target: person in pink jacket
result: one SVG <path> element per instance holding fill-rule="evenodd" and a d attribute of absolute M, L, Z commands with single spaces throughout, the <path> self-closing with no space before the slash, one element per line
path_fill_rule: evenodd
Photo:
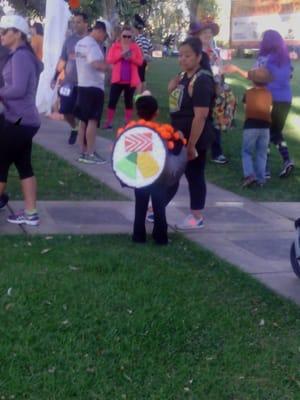
<path fill-rule="evenodd" d="M 112 65 L 112 72 L 110 94 L 106 120 L 104 128 L 107 129 L 111 129 L 116 108 L 120 95 L 124 90 L 125 112 L 125 123 L 129 122 L 132 118 L 133 110 L 133 98 L 136 87 L 140 85 L 140 80 L 138 71 L 138 67 L 143 64 L 143 56 L 139 46 L 133 41 L 133 34 L 131 28 L 126 25 L 122 30 L 120 39 L 113 44 L 109 50 L 107 56 L 107 63 Z"/>

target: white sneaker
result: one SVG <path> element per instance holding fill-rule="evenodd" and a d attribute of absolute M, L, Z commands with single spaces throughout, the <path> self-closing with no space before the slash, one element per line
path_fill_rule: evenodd
<path fill-rule="evenodd" d="M 152 212 L 148 212 L 146 216 L 146 221 L 150 223 L 154 223 L 154 215 L 153 210 Z"/>
<path fill-rule="evenodd" d="M 106 163 L 106 160 L 100 156 L 100 155 L 95 152 L 92 154 L 87 154 L 83 160 L 84 163 L 91 164 L 102 164 Z"/>
<path fill-rule="evenodd" d="M 178 230 L 195 230 L 202 229 L 204 226 L 204 220 L 203 218 L 197 219 L 191 214 L 189 214 L 183 221 L 181 224 L 175 225 L 175 228 Z"/>

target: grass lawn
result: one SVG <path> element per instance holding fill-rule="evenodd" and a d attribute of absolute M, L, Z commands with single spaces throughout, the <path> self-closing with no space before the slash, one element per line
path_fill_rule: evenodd
<path fill-rule="evenodd" d="M 294 95 L 293 106 L 286 127 L 286 136 L 289 146 L 291 155 L 295 162 L 296 166 L 296 170 L 293 176 L 288 179 L 279 179 L 278 175 L 281 168 L 281 160 L 276 149 L 272 145 L 271 162 L 272 178 L 267 184 L 265 188 L 242 189 L 241 185 L 242 169 L 240 151 L 241 153 L 242 130 L 244 115 L 243 106 L 241 102 L 245 89 L 250 83 L 234 74 L 226 79 L 231 85 L 239 101 L 238 111 L 236 120 L 237 127 L 224 134 L 223 145 L 225 155 L 230 159 L 230 163 L 225 166 L 221 166 L 209 163 L 207 169 L 207 177 L 209 181 L 234 192 L 253 199 L 263 201 L 299 201 L 300 195 L 300 175 L 299 175 L 300 161 L 300 63 L 295 63 L 295 68 L 293 82 L 293 89 Z M 149 87 L 158 100 L 160 107 L 160 119 L 163 121 L 169 121 L 168 107 L 167 86 L 169 79 L 179 71 L 177 58 L 170 58 L 161 60 L 153 60 L 149 67 L 148 78 Z M 119 126 L 123 124 L 123 105 L 121 98 L 115 126 Z M 234 61 L 240 66 L 249 69 L 253 64 L 254 60 L 238 59 Z M 113 138 L 113 133 L 109 133 L 101 131 L 106 137 Z"/>
<path fill-rule="evenodd" d="M 124 200 L 124 197 L 116 193 L 108 187 L 59 158 L 52 153 L 46 151 L 38 145 L 34 145 L 33 150 L 33 167 L 38 180 L 38 200 L 68 200 L 72 201 L 79 200 Z M 16 168 L 11 168 L 7 190 L 10 195 L 12 200 L 22 199 L 18 174 Z"/>
<path fill-rule="evenodd" d="M 278 297 L 244 274 L 179 236 L 172 236 L 172 246 L 162 248 L 154 245 L 138 246 L 131 243 L 128 236 L 98 236 L 41 238 L 1 237 L 0 294 L 1 343 L 0 352 L 0 399 L 59 400 L 76 399 L 85 400 L 140 399 L 273 400 L 300 400 L 300 346 L 299 342 L 300 312 L 297 306 Z"/>

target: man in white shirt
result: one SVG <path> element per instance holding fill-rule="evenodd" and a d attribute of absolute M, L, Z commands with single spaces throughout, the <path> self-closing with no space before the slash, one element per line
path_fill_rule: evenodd
<path fill-rule="evenodd" d="M 93 164 L 101 164 L 106 161 L 95 152 L 96 132 L 99 126 L 104 104 L 104 91 L 105 71 L 107 67 L 100 45 L 105 41 L 107 34 L 105 22 L 97 21 L 90 34 L 78 42 L 75 47 L 77 72 L 78 76 L 78 95 L 75 113 L 80 122 L 78 137 L 78 141 L 81 149 L 81 154 L 78 161 Z"/>

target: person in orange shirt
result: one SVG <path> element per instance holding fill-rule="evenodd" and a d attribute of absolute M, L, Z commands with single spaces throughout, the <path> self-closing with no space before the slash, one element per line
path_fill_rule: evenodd
<path fill-rule="evenodd" d="M 242 187 L 249 187 L 255 183 L 262 187 L 265 183 L 265 175 L 267 160 L 268 147 L 270 139 L 271 114 L 272 108 L 272 94 L 267 88 L 265 83 L 261 83 L 258 81 L 253 81 L 253 87 L 247 90 L 243 100 L 245 107 L 245 120 L 243 132 L 242 159 L 244 178 Z"/>
<path fill-rule="evenodd" d="M 31 28 L 32 37 L 31 40 L 31 45 L 35 54 L 40 61 L 42 61 L 43 57 L 43 26 L 41 23 L 35 22 Z"/>

